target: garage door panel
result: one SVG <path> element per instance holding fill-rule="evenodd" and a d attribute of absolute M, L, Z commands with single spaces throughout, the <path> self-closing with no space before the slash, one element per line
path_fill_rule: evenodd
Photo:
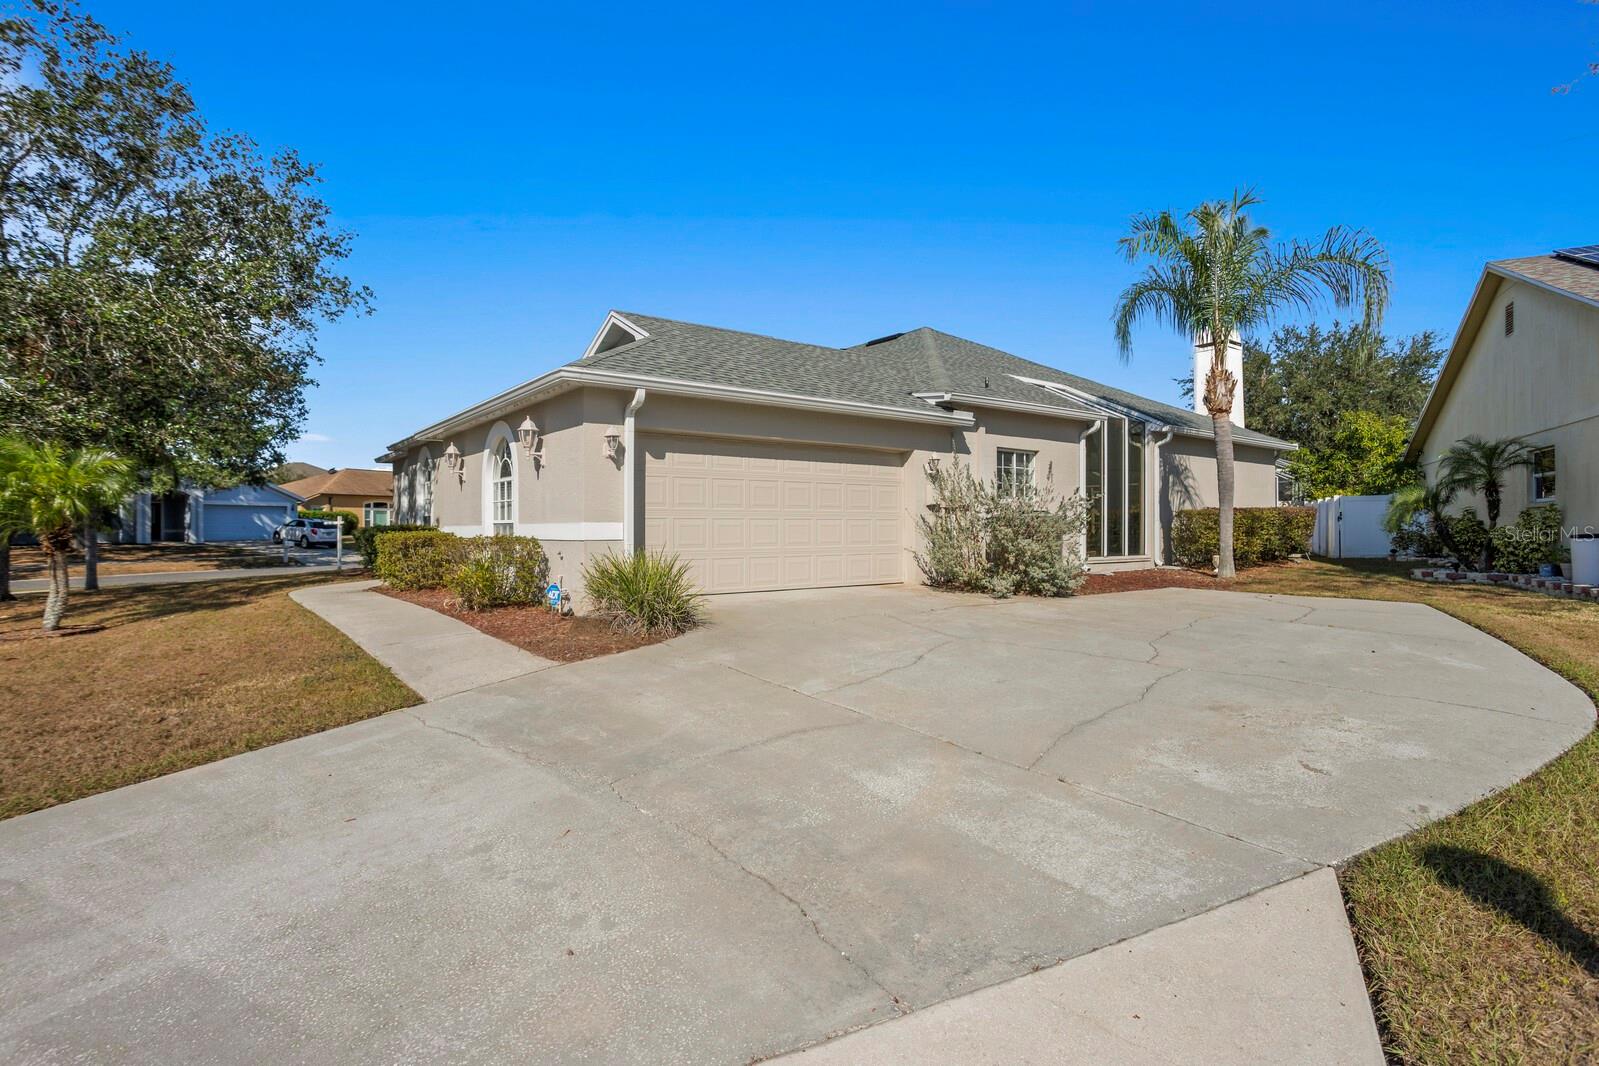
<path fill-rule="evenodd" d="M 898 455 L 820 446 L 651 435 L 642 442 L 646 464 L 644 532 L 646 546 L 679 553 L 702 588 L 713 593 L 901 581 L 903 577 L 901 478 L 903 461 Z"/>

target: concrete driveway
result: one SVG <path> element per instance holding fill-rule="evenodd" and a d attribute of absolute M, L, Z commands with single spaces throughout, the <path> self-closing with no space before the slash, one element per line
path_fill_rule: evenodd
<path fill-rule="evenodd" d="M 1583 694 L 1506 646 L 1425 607 L 1172 589 L 1061 601 L 992 602 L 902 587 L 725 598 L 709 628 L 661 646 L 531 674 L 372 720 L 0 824 L 0 1057 L 9 1062 L 122 1061 L 747 1063 L 1018 976 L 1337 861 L 1523 776 L 1585 734 L 1594 712 Z"/>

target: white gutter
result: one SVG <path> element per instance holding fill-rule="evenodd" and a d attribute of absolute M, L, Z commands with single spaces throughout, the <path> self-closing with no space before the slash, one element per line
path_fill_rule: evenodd
<path fill-rule="evenodd" d="M 1159 495 L 1163 487 L 1162 483 L 1163 475 L 1160 459 L 1160 452 L 1173 438 L 1175 430 L 1168 427 L 1163 437 L 1152 442 L 1152 455 L 1154 462 L 1154 477 L 1150 480 L 1155 490 L 1155 494 L 1151 501 L 1153 506 L 1145 509 L 1153 516 L 1154 548 L 1152 555 L 1156 566 L 1162 565 L 1164 557 L 1164 529 L 1160 514 Z"/>
<path fill-rule="evenodd" d="M 855 401 L 831 399 L 735 386 L 729 386 L 580 367 L 562 367 L 505 391 L 390 445 L 387 453 L 376 461 L 395 461 L 391 457 L 424 440 L 443 439 L 452 432 L 490 419 L 505 411 L 534 402 L 535 395 L 560 385 L 575 386 L 587 385 L 628 389 L 644 388 L 657 393 L 821 412 L 963 427 L 973 426 L 975 420 L 969 412 L 952 412 L 937 408 L 922 410 Z"/>
<path fill-rule="evenodd" d="M 637 461 L 635 445 L 636 439 L 636 413 L 643 405 L 647 397 L 646 389 L 638 388 L 625 410 L 624 431 L 623 541 L 624 555 L 632 555 L 636 549 L 636 524 L 637 488 L 636 479 Z"/>
<path fill-rule="evenodd" d="M 963 403 L 972 406 L 1012 411 L 1077 420 L 1093 421 L 1103 419 L 1105 415 L 1086 406 L 1067 408 L 1054 405 L 999 398 L 981 394 L 944 392 L 915 392 L 912 396 L 930 404 Z"/>

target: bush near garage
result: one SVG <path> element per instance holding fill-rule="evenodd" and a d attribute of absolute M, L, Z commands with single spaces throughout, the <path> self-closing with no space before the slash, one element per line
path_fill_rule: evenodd
<path fill-rule="evenodd" d="M 675 635 L 700 624 L 703 619 L 703 598 L 692 581 L 687 566 L 674 554 L 641 551 L 628 555 L 606 554 L 584 564 L 583 573 L 587 599 L 598 612 L 609 617 L 618 628 L 637 633 Z"/>
<path fill-rule="evenodd" d="M 1234 556 L 1236 567 L 1246 567 L 1308 553 L 1316 510 L 1312 507 L 1262 507 L 1234 509 Z M 1173 556 L 1180 565 L 1196 569 L 1211 569 L 1219 549 L 1219 511 L 1214 508 L 1180 510 L 1173 519 L 1171 541 Z"/>
<path fill-rule="evenodd" d="M 442 532 L 433 526 L 416 524 L 396 524 L 383 526 L 364 526 L 357 530 L 353 536 L 354 547 L 361 555 L 365 566 L 371 568 L 375 566 L 377 559 L 377 544 L 380 537 L 395 533 L 422 532 Z"/>
<path fill-rule="evenodd" d="M 348 539 L 355 535 L 360 527 L 360 520 L 358 515 L 352 511 L 339 509 L 303 509 L 298 510 L 298 517 L 308 519 L 336 520 L 340 521 L 343 527 L 342 533 L 344 538 Z"/>
<path fill-rule="evenodd" d="M 461 538 L 437 529 L 430 529 L 388 533 L 376 540 L 376 557 L 373 569 L 376 577 L 391 587 L 402 590 L 415 590 L 442 587 L 451 569 L 461 556 Z"/>
<path fill-rule="evenodd" d="M 537 538 L 509 535 L 460 539 L 453 564 L 448 567 L 443 582 L 456 606 L 465 610 L 477 611 L 495 607 L 537 604 L 542 602 L 549 570 L 547 558 Z"/>
<path fill-rule="evenodd" d="M 930 467 L 927 474 L 936 499 L 932 514 L 918 520 L 926 550 L 915 555 L 918 566 L 931 586 L 986 593 L 1001 598 L 1016 594 L 1059 596 L 1072 594 L 1086 577 L 1080 546 L 1087 519 L 1086 503 L 1079 497 L 1056 498 L 1049 480 L 1004 486 L 976 479 L 967 465 L 958 463 Z"/>

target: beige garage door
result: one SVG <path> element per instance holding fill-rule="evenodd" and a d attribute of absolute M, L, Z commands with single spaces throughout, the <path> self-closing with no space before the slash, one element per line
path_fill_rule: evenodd
<path fill-rule="evenodd" d="M 903 578 L 901 479 L 903 458 L 895 454 L 819 446 L 687 437 L 645 436 L 642 445 L 645 458 L 644 530 L 646 547 L 676 552 L 690 564 L 703 589 L 715 593 L 900 582 Z"/>

